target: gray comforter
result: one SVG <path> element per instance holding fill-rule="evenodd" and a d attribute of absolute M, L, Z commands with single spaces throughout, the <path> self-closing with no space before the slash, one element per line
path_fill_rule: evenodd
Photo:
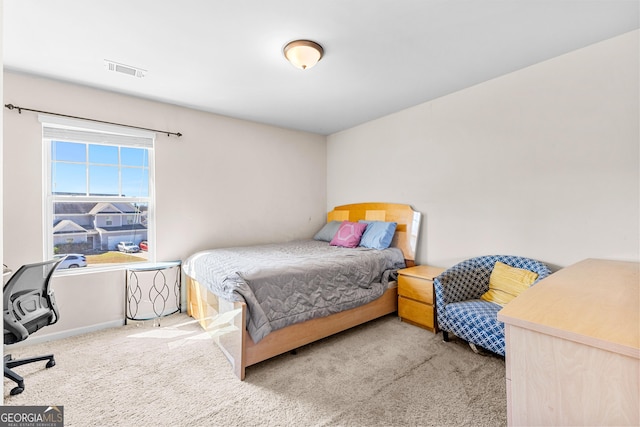
<path fill-rule="evenodd" d="M 217 249 L 199 252 L 189 257 L 183 264 L 185 273 L 196 280 L 218 296 L 230 301 L 245 301 L 248 309 L 247 329 L 254 342 L 258 342 L 270 332 L 294 323 L 325 316 L 365 304 L 381 296 L 387 288 L 390 274 L 397 269 L 405 266 L 402 252 L 396 248 L 381 250 L 361 248 L 345 248 L 330 246 L 326 241 L 304 240 L 287 243 Z"/>

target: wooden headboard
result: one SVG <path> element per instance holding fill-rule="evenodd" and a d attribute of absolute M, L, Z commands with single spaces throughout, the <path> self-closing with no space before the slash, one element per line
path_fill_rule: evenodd
<path fill-rule="evenodd" d="M 415 265 L 415 258 L 420 227 L 421 217 L 420 212 L 415 211 L 409 205 L 385 203 L 360 203 L 338 206 L 327 214 L 327 221 L 335 220 L 340 221 L 346 220 L 355 222 L 361 220 L 396 222 L 397 226 L 391 246 L 396 247 L 402 250 L 407 266 L 411 266 Z"/>

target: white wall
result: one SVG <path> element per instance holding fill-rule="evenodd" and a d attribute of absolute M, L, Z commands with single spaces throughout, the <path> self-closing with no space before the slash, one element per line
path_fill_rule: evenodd
<path fill-rule="evenodd" d="M 158 260 L 184 259 L 193 252 L 207 248 L 288 240 L 311 237 L 326 220 L 326 140 L 324 136 L 282 129 L 60 82 L 4 71 L 4 102 L 23 107 L 182 133 L 181 139 L 158 133 L 156 141 L 156 212 Z M 43 251 L 41 126 L 35 113 L 4 110 L 4 143 L 3 155 L 4 175 L 3 199 L 4 205 L 4 262 L 15 269 L 23 264 L 41 260 Z M 124 314 L 124 271 L 55 277 L 53 285 L 61 312 L 60 323 L 37 333 L 41 335 L 122 322 Z"/>
<path fill-rule="evenodd" d="M 328 169 L 327 207 L 362 201 L 384 201 L 410 204 L 424 215 L 418 254 L 418 262 L 445 267 L 472 256 L 499 253 L 523 255 L 539 259 L 555 267 L 568 265 L 585 258 L 639 259 L 639 69 L 638 64 L 639 32 L 635 31 L 530 67 L 328 137 L 327 165 Z"/>

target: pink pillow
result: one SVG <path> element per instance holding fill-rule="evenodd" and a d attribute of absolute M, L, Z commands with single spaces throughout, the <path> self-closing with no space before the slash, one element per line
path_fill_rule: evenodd
<path fill-rule="evenodd" d="M 362 235 L 367 227 L 367 223 L 362 223 L 346 221 L 343 221 L 334 236 L 329 245 L 350 248 L 354 248 L 359 245 Z"/>

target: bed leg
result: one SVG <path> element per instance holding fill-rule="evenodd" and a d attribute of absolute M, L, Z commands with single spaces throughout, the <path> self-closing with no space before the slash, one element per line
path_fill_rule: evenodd
<path fill-rule="evenodd" d="M 443 341 L 445 342 L 449 342 L 449 336 L 447 331 L 442 331 L 443 335 Z"/>

